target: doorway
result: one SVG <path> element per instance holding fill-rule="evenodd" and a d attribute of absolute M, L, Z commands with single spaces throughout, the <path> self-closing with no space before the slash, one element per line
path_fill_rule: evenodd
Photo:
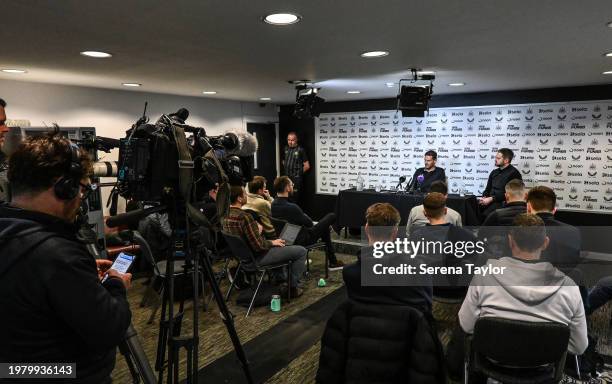
<path fill-rule="evenodd" d="M 247 131 L 255 136 L 258 142 L 258 149 L 254 157 L 254 175 L 260 175 L 265 177 L 267 181 L 267 188 L 272 190 L 272 185 L 277 175 L 276 158 L 277 157 L 276 144 L 277 139 L 276 134 L 276 126 L 272 123 L 247 123 Z"/>

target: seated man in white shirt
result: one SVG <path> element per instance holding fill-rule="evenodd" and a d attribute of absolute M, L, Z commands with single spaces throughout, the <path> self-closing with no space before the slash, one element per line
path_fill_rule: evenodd
<path fill-rule="evenodd" d="M 588 344 L 585 312 L 579 288 L 572 280 L 548 262 L 540 260 L 541 253 L 548 246 L 549 242 L 543 220 L 536 215 L 524 213 L 516 217 L 509 235 L 509 240 L 512 256 L 488 261 L 493 267 L 505 267 L 503 274 L 476 275 L 473 279 L 458 315 L 461 330 L 467 334 L 472 334 L 477 320 L 481 317 L 495 317 L 514 320 L 537 322 L 554 322 L 568 325 L 570 332 L 568 351 L 579 356 L 585 351 Z M 448 359 L 451 376 L 456 367 L 461 367 L 463 359 L 461 351 L 452 352 L 450 345 Z M 463 350 L 463 342 L 451 343 Z M 529 339 L 516 341 L 530 343 Z M 459 331 L 454 337 L 461 338 Z"/>
<path fill-rule="evenodd" d="M 415 228 L 426 226 L 429 222 L 428 218 L 425 216 L 423 204 L 412 208 L 407 221 L 406 232 L 406 237 L 410 237 Z M 445 217 L 445 221 L 457 227 L 462 227 L 462 219 L 460 214 L 456 211 L 447 207 L 447 212 Z M 430 187 L 430 193 L 435 192 L 441 193 L 447 197 L 448 195 L 448 188 L 445 182 L 441 181 L 434 181 Z"/>

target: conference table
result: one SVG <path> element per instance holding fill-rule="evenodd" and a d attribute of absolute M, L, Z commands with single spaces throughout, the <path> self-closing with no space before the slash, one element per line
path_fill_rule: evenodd
<path fill-rule="evenodd" d="M 336 215 L 336 226 L 340 227 L 359 228 L 365 225 L 365 214 L 368 207 L 375 203 L 389 203 L 399 210 L 401 217 L 400 225 L 405 226 L 412 207 L 423 204 L 424 194 L 418 193 L 413 194 L 401 192 L 378 192 L 371 190 L 356 191 L 354 188 L 340 191 L 337 198 L 335 211 Z M 478 205 L 476 197 L 471 195 L 462 196 L 455 194 L 449 194 L 447 200 L 447 207 L 454 209 L 461 215 L 464 226 L 476 226 L 480 225 Z"/>

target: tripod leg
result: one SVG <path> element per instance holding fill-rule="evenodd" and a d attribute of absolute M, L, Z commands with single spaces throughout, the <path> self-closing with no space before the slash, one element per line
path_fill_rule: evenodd
<path fill-rule="evenodd" d="M 152 309 L 149 319 L 147 320 L 147 324 L 152 324 L 159 308 L 160 306 L 160 301 L 161 301 L 163 296 L 164 290 L 163 285 L 160 292 L 162 296 L 156 303 L 155 303 L 153 308 Z"/>
<path fill-rule="evenodd" d="M 132 380 L 134 384 L 140 383 L 140 376 L 138 372 L 135 367 L 134 362 L 130 353 L 129 347 L 126 344 L 125 340 L 119 344 L 119 349 L 120 353 L 124 356 L 126 363 L 132 376 Z"/>
<path fill-rule="evenodd" d="M 200 278 L 202 302 L 203 306 L 203 310 L 205 313 L 208 309 L 208 305 L 206 297 L 206 288 L 204 275 L 201 269 L 198 273 Z"/>
<path fill-rule="evenodd" d="M 253 379 L 250 370 L 249 364 L 245 353 L 234 325 L 233 314 L 229 311 L 220 289 L 215 280 L 210 278 L 215 275 L 213 273 L 212 267 L 208 258 L 208 252 L 205 248 L 202 260 L 202 264 L 205 272 L 209 278 L 210 289 L 212 289 L 214 297 L 221 314 L 222 319 L 228 331 L 228 333 L 231 339 L 237 356 L 240 362 L 248 383 L 253 384 Z"/>

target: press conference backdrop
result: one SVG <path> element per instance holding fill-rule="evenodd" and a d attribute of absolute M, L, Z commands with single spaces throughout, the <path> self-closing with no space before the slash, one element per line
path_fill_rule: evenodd
<path fill-rule="evenodd" d="M 321 114 L 315 121 L 317 175 L 317 193 L 335 195 L 341 190 L 354 187 L 359 174 L 364 180 L 366 188 L 394 189 L 400 176 L 411 177 L 416 168 L 423 166 L 423 156 L 426 151 L 432 149 L 438 152 L 438 166 L 445 168 L 449 183 L 449 193 L 465 192 L 480 195 L 485 188 L 489 173 L 494 167 L 494 158 L 498 148 L 508 147 L 516 153 L 513 163 L 521 172 L 527 186 L 549 185 L 557 192 L 559 209 L 612 213 L 612 100 L 521 105 L 508 105 L 476 107 L 442 108 L 433 109 L 423 118 L 404 118 L 397 111 L 383 111 Z"/>

